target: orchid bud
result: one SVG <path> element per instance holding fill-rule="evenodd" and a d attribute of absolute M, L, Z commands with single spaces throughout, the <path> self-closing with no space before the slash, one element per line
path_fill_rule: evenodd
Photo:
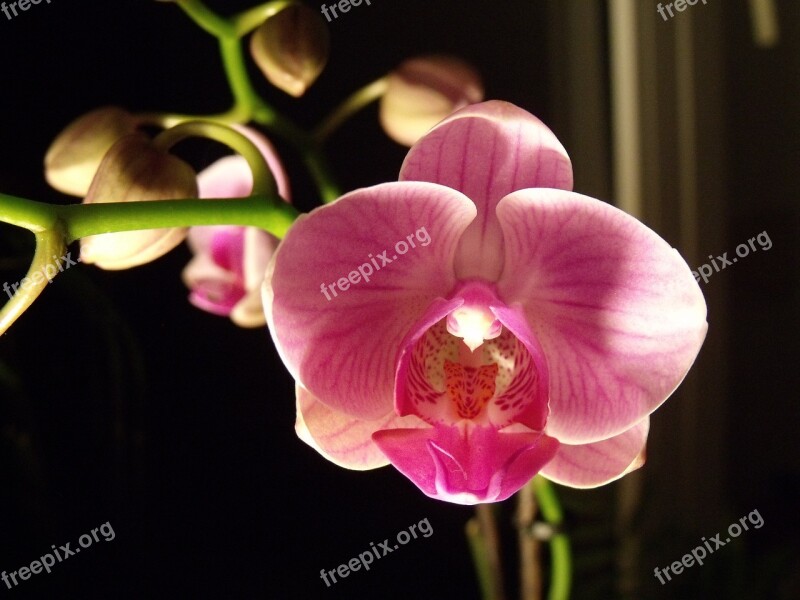
<path fill-rule="evenodd" d="M 393 140 L 410 147 L 430 129 L 453 112 L 467 105 L 482 101 L 484 92 L 480 76 L 474 68 L 459 59 L 443 56 L 431 56 L 407 60 L 389 74 L 387 90 L 380 102 L 380 121 L 384 130 Z"/>
<path fill-rule="evenodd" d="M 99 167 L 83 204 L 176 199 L 198 197 L 196 175 L 190 166 L 178 158 L 158 148 L 144 134 L 131 134 L 122 138 L 111 147 Z M 147 230 L 101 234 L 87 237 L 81 240 L 81 262 L 92 263 L 103 269 L 116 270 L 138 266 L 159 258 L 183 241 L 187 234 L 187 228 L 164 228 Z"/>
<path fill-rule="evenodd" d="M 252 34 L 250 45 L 251 55 L 267 79 L 278 88 L 295 97 L 301 97 L 319 75 L 327 62 L 329 51 L 329 32 L 320 14 L 303 4 L 293 2 L 268 19 Z"/>
<path fill-rule="evenodd" d="M 109 106 L 96 109 L 83 115 L 68 125 L 56 138 L 49 147 L 44 160 L 46 181 L 54 188 L 64 193 L 81 197 L 86 195 L 93 178 L 106 152 L 119 138 L 136 130 L 137 120 L 133 115 L 118 107 Z"/>

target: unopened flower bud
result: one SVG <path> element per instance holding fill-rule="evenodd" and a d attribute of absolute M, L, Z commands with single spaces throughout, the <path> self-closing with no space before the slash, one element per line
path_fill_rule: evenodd
<path fill-rule="evenodd" d="M 131 134 L 119 140 L 107 153 L 100 166 L 84 201 L 85 204 L 136 201 L 165 200 L 198 197 L 196 175 L 190 166 L 178 158 L 158 148 L 143 134 Z M 187 234 L 188 228 L 165 228 L 147 230 L 101 234 L 87 237 L 81 240 L 81 258 L 83 262 L 92 263 L 103 269 L 116 270 L 138 266 L 159 258 L 183 241 Z"/>
<path fill-rule="evenodd" d="M 467 105 L 482 101 L 484 92 L 480 76 L 474 68 L 459 59 L 443 56 L 432 56 L 410 59 L 404 62 L 389 75 L 388 89 L 380 101 L 380 122 L 386 133 L 394 140 L 403 145 L 411 146 L 435 125 L 453 112 Z"/>
<path fill-rule="evenodd" d="M 109 106 L 96 109 L 83 115 L 68 125 L 56 138 L 49 147 L 44 160 L 46 181 L 54 188 L 64 193 L 76 196 L 85 196 L 96 172 L 106 152 L 119 138 L 136 130 L 137 121 L 133 115 L 118 107 Z"/>
<path fill-rule="evenodd" d="M 278 88 L 295 97 L 300 97 L 317 78 L 327 62 L 329 51 L 329 32 L 319 13 L 302 3 L 293 3 L 267 19 L 252 35 L 250 45 L 251 54 L 260 69 L 268 80 Z"/>

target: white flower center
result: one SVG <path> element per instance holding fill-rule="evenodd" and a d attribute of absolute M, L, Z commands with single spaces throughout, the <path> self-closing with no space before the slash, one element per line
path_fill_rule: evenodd
<path fill-rule="evenodd" d="M 462 306 L 448 315 L 446 323 L 447 331 L 452 335 L 463 339 L 464 343 L 474 352 L 486 340 L 494 339 L 502 333 L 502 325 L 488 308 L 483 306 Z"/>

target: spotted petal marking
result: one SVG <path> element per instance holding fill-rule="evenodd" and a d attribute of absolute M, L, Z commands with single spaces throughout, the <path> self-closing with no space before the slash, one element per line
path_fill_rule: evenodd
<path fill-rule="evenodd" d="M 455 405 L 457 413 L 462 419 L 473 419 L 479 414 L 494 395 L 496 386 L 495 382 L 499 369 L 497 364 L 483 365 L 476 368 L 462 365 L 445 359 L 444 369 L 445 373 L 447 394 Z"/>

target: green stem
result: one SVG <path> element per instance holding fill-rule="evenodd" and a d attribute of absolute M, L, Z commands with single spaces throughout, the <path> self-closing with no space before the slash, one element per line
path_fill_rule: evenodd
<path fill-rule="evenodd" d="M 473 517 L 466 524 L 465 530 L 467 539 L 470 549 L 476 574 L 481 591 L 481 598 L 484 600 L 495 600 L 494 589 L 494 577 L 487 549 L 487 543 L 477 517 Z"/>
<path fill-rule="evenodd" d="M 486 544 L 480 526 L 476 517 L 472 517 L 466 524 L 465 531 L 474 565 L 483 600 L 490 600 L 492 592 L 491 575 L 491 571 L 486 550 Z"/>
<path fill-rule="evenodd" d="M 321 145 L 332 133 L 348 119 L 361 110 L 384 95 L 388 86 L 388 77 L 383 77 L 356 91 L 344 101 L 319 124 L 311 134 L 316 143 Z"/>
<path fill-rule="evenodd" d="M 87 236 L 103 233 L 162 228 L 222 224 L 259 227 L 281 239 L 299 214 L 292 206 L 276 197 L 253 196 L 244 200 L 226 199 L 186 199 L 143 202 L 99 203 L 88 205 L 72 205 L 57 207 L 60 218 L 64 221 L 68 243 Z"/>
<path fill-rule="evenodd" d="M 104 233 L 161 228 L 226 224 L 259 227 L 282 239 L 299 214 L 293 207 L 276 196 L 257 195 L 244 199 L 195 199 L 117 203 L 77 204 L 64 206 L 41 203 L 17 197 L 0 194 L 0 221 L 30 229 L 36 235 L 36 248 L 34 258 L 26 276 L 13 291 L 11 298 L 0 310 L 0 335 L 8 329 L 41 293 L 48 281 L 46 267 L 54 256 L 62 256 L 68 244 L 83 237 Z"/>
<path fill-rule="evenodd" d="M 184 0 L 178 3 L 189 16 L 205 30 L 218 38 L 222 60 L 228 82 L 234 96 L 234 107 L 222 115 L 223 119 L 232 119 L 236 122 L 245 123 L 251 120 L 264 126 L 267 131 L 281 136 L 300 154 L 324 202 L 331 202 L 340 196 L 341 192 L 332 175 L 326 161 L 313 137 L 277 111 L 259 96 L 253 87 L 248 75 L 240 38 L 250 29 L 259 15 L 264 16 L 283 7 L 283 0 L 262 5 L 229 19 L 222 18 L 214 13 L 199 0 Z M 162 115 L 164 121 L 174 123 L 181 119 L 181 115 Z"/>
<path fill-rule="evenodd" d="M 468 521 L 466 525 L 466 532 L 482 594 L 483 600 L 505 600 L 501 558 L 500 557 L 499 538 L 492 506 L 480 503 L 476 508 L 476 516 Z"/>
<path fill-rule="evenodd" d="M 334 179 L 327 162 L 320 149 L 308 133 L 300 129 L 290 121 L 282 117 L 278 120 L 272 115 L 257 109 L 252 117 L 254 121 L 277 133 L 287 140 L 300 155 L 309 173 L 313 178 L 323 202 L 330 203 L 341 195 L 341 191 Z"/>
<path fill-rule="evenodd" d="M 228 126 L 210 121 L 187 121 L 160 133 L 153 141 L 154 145 L 166 151 L 179 142 L 188 137 L 194 136 L 212 139 L 228 146 L 244 157 L 248 164 L 252 174 L 253 180 L 251 195 L 259 195 L 276 196 L 278 192 L 276 181 L 265 159 L 256 145 L 243 134 Z"/>
<path fill-rule="evenodd" d="M 276 0 L 246 10 L 231 18 L 232 23 L 237 36 L 242 37 L 258 27 L 270 17 L 276 14 L 292 3 L 290 0 Z"/>
<path fill-rule="evenodd" d="M 4 222 L 24 228 L 36 234 L 42 232 L 53 229 L 58 222 L 57 206 L 0 193 L 0 222 Z"/>
<path fill-rule="evenodd" d="M 541 513 L 546 521 L 557 531 L 550 541 L 551 563 L 551 577 L 548 600 L 567 600 L 570 594 L 572 571 L 570 543 L 568 537 L 559 529 L 563 523 L 563 513 L 553 486 L 547 479 L 537 475 L 532 481 Z"/>
<path fill-rule="evenodd" d="M 4 333 L 35 300 L 41 293 L 49 281 L 46 266 L 52 263 L 54 257 L 62 257 L 66 247 L 63 240 L 63 233 L 58 228 L 54 228 L 36 232 L 36 248 L 33 260 L 26 276 L 17 285 L 20 289 L 14 288 L 14 295 L 0 310 L 0 335 Z"/>
<path fill-rule="evenodd" d="M 264 126 L 267 130 L 280 134 L 300 155 L 309 173 L 314 181 L 322 200 L 327 203 L 337 199 L 342 193 L 332 174 L 329 166 L 320 149 L 313 143 L 308 134 L 284 119 L 278 120 L 267 112 L 257 110 L 252 117 L 254 121 Z M 240 110 L 233 109 L 225 113 L 214 116 L 197 116 L 163 113 L 149 113 L 137 116 L 144 122 L 166 128 L 173 127 L 187 121 L 201 120 L 232 124 L 247 122 L 251 117 Z"/>
<path fill-rule="evenodd" d="M 0 221 L 26 228 L 36 233 L 51 232 L 60 228 L 66 244 L 90 235 L 136 230 L 205 225 L 234 225 L 259 227 L 281 239 L 299 214 L 291 205 L 274 196 L 255 195 L 245 199 L 189 199 L 137 202 L 116 202 L 64 205 L 52 205 L 0 194 Z"/>
<path fill-rule="evenodd" d="M 220 51 L 227 76 L 236 101 L 235 106 L 248 116 L 243 122 L 251 119 L 263 126 L 266 130 L 283 138 L 299 153 L 316 185 L 323 202 L 331 202 L 340 196 L 341 192 L 332 175 L 325 159 L 313 137 L 262 99 L 252 86 L 246 67 L 240 39 L 220 39 Z M 282 2 L 275 2 L 272 7 L 277 7 Z M 245 18 L 241 14 L 238 18 Z"/>
<path fill-rule="evenodd" d="M 309 172 L 315 180 L 321 198 L 324 203 L 329 203 L 335 200 L 342 195 L 340 188 L 334 179 L 327 162 L 322 154 L 317 151 L 303 155 L 304 161 Z"/>
<path fill-rule="evenodd" d="M 218 37 L 222 62 L 229 85 L 234 97 L 234 106 L 250 117 L 257 106 L 262 110 L 270 112 L 274 117 L 275 111 L 262 100 L 252 86 L 246 67 L 240 39 L 233 37 Z"/>
<path fill-rule="evenodd" d="M 218 15 L 210 9 L 200 0 L 180 0 L 178 3 L 179 7 L 198 25 L 207 32 L 216 37 L 234 37 L 236 34 L 234 27 L 229 20 Z"/>
<path fill-rule="evenodd" d="M 137 113 L 136 117 L 139 123 L 143 125 L 150 125 L 164 129 L 173 127 L 187 121 L 204 120 L 227 124 L 242 124 L 249 120 L 249 115 L 245 109 L 235 106 L 225 112 L 212 115 L 191 115 L 175 113 L 161 113 L 155 112 L 141 113 Z"/>
<path fill-rule="evenodd" d="M 532 529 L 534 525 L 537 509 L 534 490 L 532 485 L 525 485 L 516 493 L 517 503 L 516 524 L 519 547 L 520 589 L 520 600 L 541 600 L 542 580 L 540 559 L 541 551 L 541 543 L 533 534 Z"/>

